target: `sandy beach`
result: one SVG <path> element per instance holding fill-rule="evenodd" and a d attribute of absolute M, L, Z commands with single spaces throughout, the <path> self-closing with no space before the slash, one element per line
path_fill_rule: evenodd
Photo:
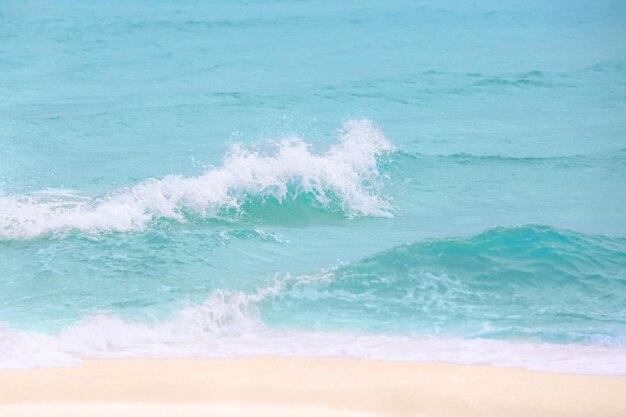
<path fill-rule="evenodd" d="M 244 358 L 240 359 L 110 360 L 89 360 L 74 368 L 35 369 L 0 372 L 0 415 L 16 417 L 27 416 L 82 416 L 317 416 L 367 417 L 380 416 L 626 416 L 626 378 L 549 373 L 524 370 L 478 366 L 336 359 L 284 358 Z"/>

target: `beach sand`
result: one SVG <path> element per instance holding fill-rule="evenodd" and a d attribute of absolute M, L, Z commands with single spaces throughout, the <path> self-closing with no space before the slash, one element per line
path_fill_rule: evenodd
<path fill-rule="evenodd" d="M 272 358 L 140 360 L 88 360 L 74 368 L 35 369 L 0 372 L 0 416 L 22 417 L 161 416 L 293 416 L 340 417 L 408 416 L 626 416 L 626 378 L 562 374 L 493 367 L 343 359 L 299 358 Z"/>

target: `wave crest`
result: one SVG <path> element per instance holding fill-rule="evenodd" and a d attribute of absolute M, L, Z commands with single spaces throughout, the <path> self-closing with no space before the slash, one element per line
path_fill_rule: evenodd
<path fill-rule="evenodd" d="M 349 328 L 370 331 L 463 336 L 467 337 L 528 339 L 562 343 L 585 343 L 624 346 L 626 342 L 626 313 L 623 300 L 626 296 L 626 240 L 551 228 L 547 226 L 528 225 L 517 227 L 497 227 L 472 237 L 423 240 L 390 249 L 337 268 L 306 282 L 288 283 L 289 290 L 281 292 L 274 301 L 277 307 L 266 312 L 263 317 L 271 322 L 286 323 L 303 323 L 320 328 L 329 328 L 347 323 Z"/>
<path fill-rule="evenodd" d="M 392 145 L 372 122 L 367 120 L 350 120 L 343 125 L 338 143 L 322 154 L 312 152 L 309 144 L 295 137 L 279 141 L 275 153 L 267 155 L 236 144 L 224 158 L 222 166 L 208 169 L 202 175 L 195 177 L 169 175 L 159 180 L 149 179 L 130 188 L 119 190 L 103 197 L 93 198 L 54 190 L 26 195 L 10 195 L 0 197 L 0 238 L 32 238 L 43 234 L 75 230 L 89 232 L 142 230 L 150 222 L 161 217 L 185 222 L 185 213 L 193 213 L 206 218 L 218 218 L 227 210 L 241 211 L 243 202 L 251 198 L 274 199 L 280 202 L 304 194 L 312 197 L 312 201 L 323 207 L 340 209 L 347 217 L 362 216 L 388 216 L 390 207 L 385 200 L 376 195 L 376 183 L 380 175 L 377 162 L 379 156 L 394 149 Z"/>

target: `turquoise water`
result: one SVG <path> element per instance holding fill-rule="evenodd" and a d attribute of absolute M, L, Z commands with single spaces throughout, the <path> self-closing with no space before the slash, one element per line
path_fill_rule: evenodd
<path fill-rule="evenodd" d="M 623 2 L 405 1 L 267 1 L 253 2 L 77 2 L 3 1 L 0 8 L 0 367 L 42 366 L 95 356 L 227 356 L 245 354 L 309 354 L 486 363 L 626 375 L 626 65 L 626 7 Z"/>

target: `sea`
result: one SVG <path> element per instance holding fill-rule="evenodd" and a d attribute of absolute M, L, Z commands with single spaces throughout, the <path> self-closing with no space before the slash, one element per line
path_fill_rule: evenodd
<path fill-rule="evenodd" d="M 0 3 L 0 369 L 68 366 L 89 358 L 197 358 L 255 356 L 310 356 L 491 365 L 583 374 L 626 375 L 626 1 L 535 0 L 351 0 L 73 1 L 5 0 Z"/>

